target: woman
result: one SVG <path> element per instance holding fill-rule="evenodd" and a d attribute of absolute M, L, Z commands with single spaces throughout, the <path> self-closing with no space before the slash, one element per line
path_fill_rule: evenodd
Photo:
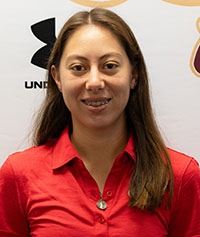
<path fill-rule="evenodd" d="M 160 135 L 153 117 L 150 101 L 148 83 L 144 60 L 136 40 L 130 29 L 122 19 L 111 11 L 102 9 L 94 9 L 89 12 L 80 12 L 71 17 L 62 28 L 51 54 L 48 65 L 48 85 L 47 94 L 36 123 L 34 141 L 36 146 L 24 151 L 11 155 L 4 164 L 1 170 L 0 197 L 0 236 L 110 236 L 114 237 L 143 236 L 153 237 L 170 236 L 180 237 L 187 236 L 200 236 L 200 172 L 196 161 L 187 156 L 166 148 Z"/>

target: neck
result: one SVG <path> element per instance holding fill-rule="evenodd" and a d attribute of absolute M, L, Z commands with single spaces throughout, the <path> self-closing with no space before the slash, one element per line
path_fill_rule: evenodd
<path fill-rule="evenodd" d="M 88 162 L 94 162 L 98 160 L 103 161 L 101 160 L 106 159 L 106 162 L 113 161 L 117 155 L 123 151 L 127 143 L 128 139 L 126 124 L 124 123 L 121 127 L 115 128 L 112 127 L 96 129 L 91 129 L 79 126 L 77 127 L 78 126 L 73 127 L 73 130 L 71 138 L 72 143 L 82 159 Z"/>

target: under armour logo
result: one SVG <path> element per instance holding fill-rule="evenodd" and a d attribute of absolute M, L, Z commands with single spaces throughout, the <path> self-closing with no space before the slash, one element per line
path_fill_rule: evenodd
<path fill-rule="evenodd" d="M 30 62 L 36 66 L 46 69 L 49 57 L 54 44 L 56 40 L 55 31 L 55 18 L 51 18 L 37 23 L 31 26 L 31 29 L 33 33 L 38 39 L 46 44 L 46 45 L 39 49 L 33 56 Z"/>

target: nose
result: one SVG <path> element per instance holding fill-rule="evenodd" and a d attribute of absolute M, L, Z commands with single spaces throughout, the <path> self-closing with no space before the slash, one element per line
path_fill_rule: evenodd
<path fill-rule="evenodd" d="M 98 68 L 94 67 L 96 68 L 91 68 L 89 75 L 88 73 L 88 78 L 86 84 L 86 89 L 93 92 L 98 92 L 98 91 L 103 89 L 105 86 L 104 80 L 100 77 L 102 77 L 102 75 Z"/>

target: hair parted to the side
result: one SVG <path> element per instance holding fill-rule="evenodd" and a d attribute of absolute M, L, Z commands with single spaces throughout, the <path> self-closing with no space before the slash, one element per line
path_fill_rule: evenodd
<path fill-rule="evenodd" d="M 170 158 L 155 121 L 153 114 L 150 100 L 148 80 L 144 59 L 137 42 L 129 26 L 116 14 L 110 10 L 95 8 L 89 12 L 85 11 L 79 12 L 72 16 L 64 25 L 58 37 L 52 50 L 48 65 L 48 86 L 45 100 L 37 118 L 34 131 L 34 145 L 42 145 L 54 138 L 58 138 L 64 129 L 68 124 L 72 129 L 71 114 L 65 104 L 62 96 L 51 74 L 51 66 L 55 65 L 58 70 L 60 61 L 65 45 L 72 34 L 80 27 L 84 25 L 91 24 L 102 26 L 111 31 L 119 40 L 126 52 L 133 69 L 137 72 L 138 76 L 137 85 L 130 93 L 129 101 L 126 108 L 128 129 L 132 131 L 136 156 L 136 165 L 131 179 L 129 188 L 130 198 L 129 205 L 133 207 L 137 207 L 143 210 L 149 210 L 152 212 L 163 203 L 164 194 L 167 194 L 168 199 L 167 203 L 170 204 L 173 192 L 173 173 Z"/>

